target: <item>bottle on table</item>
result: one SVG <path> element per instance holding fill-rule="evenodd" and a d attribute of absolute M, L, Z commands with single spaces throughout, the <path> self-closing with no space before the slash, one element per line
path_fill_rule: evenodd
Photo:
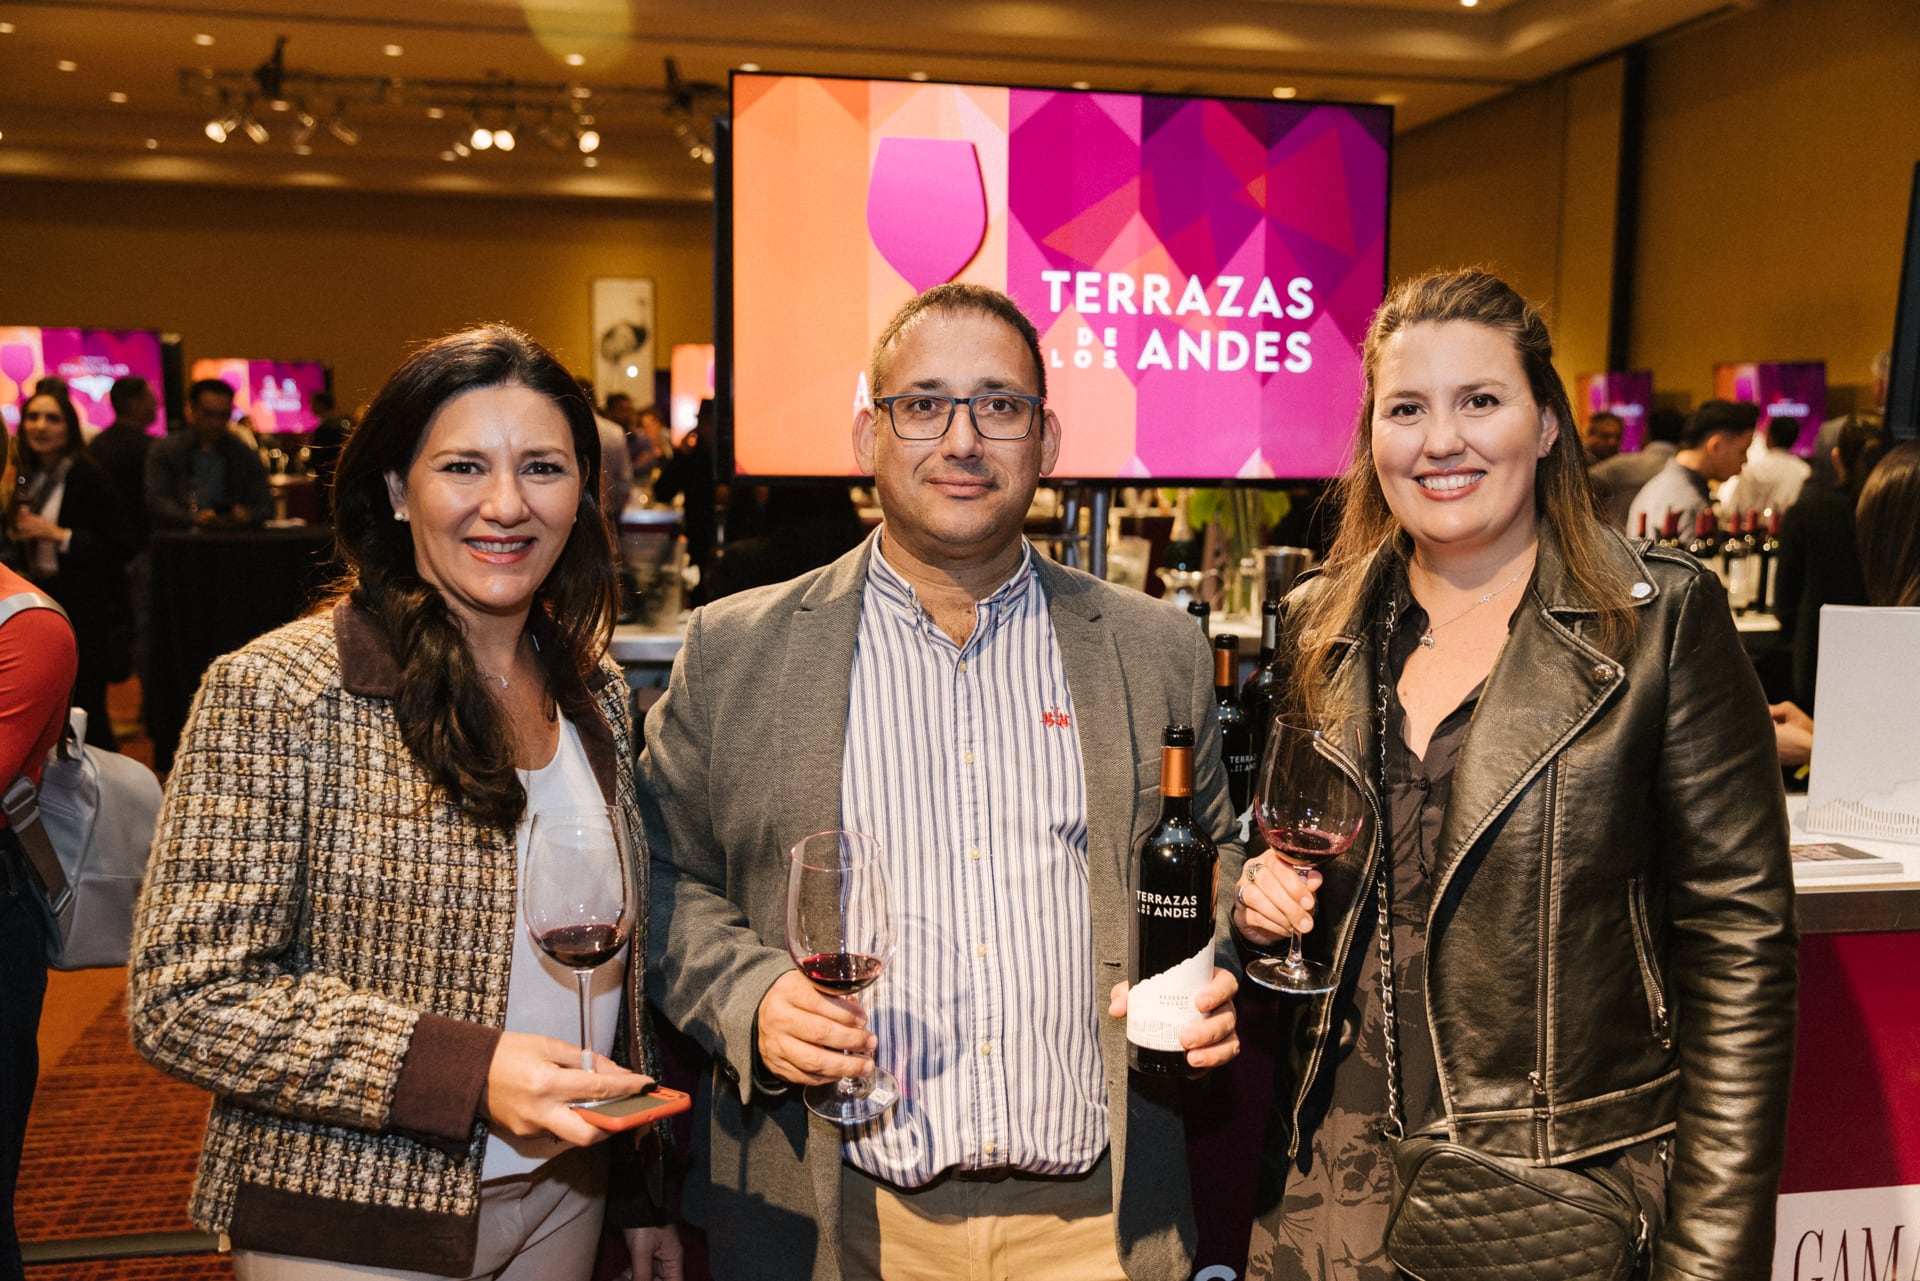
<path fill-rule="evenodd" d="M 1675 549 L 1683 548 L 1684 542 L 1679 530 L 1680 513 L 1674 509 L 1669 509 L 1663 519 L 1661 534 L 1658 540 L 1658 545 Z"/>
<path fill-rule="evenodd" d="M 1779 555 L 1782 514 L 1779 510 L 1770 508 L 1765 511 L 1766 522 L 1765 531 L 1757 546 L 1757 569 L 1756 598 L 1758 606 L 1771 614 L 1775 606 L 1777 559 Z"/>
<path fill-rule="evenodd" d="M 1269 600 L 1263 603 L 1260 640 L 1256 664 L 1240 692 L 1240 703 L 1248 721 L 1250 750 L 1256 763 L 1261 759 L 1283 677 L 1276 660 L 1278 633 L 1279 600 Z"/>
<path fill-rule="evenodd" d="M 1730 603 L 1736 614 L 1745 612 L 1751 601 L 1747 555 L 1748 548 L 1744 536 L 1742 515 L 1736 511 L 1729 516 L 1729 530 L 1720 543 L 1718 570 L 1726 586 Z"/>
<path fill-rule="evenodd" d="M 1195 600 L 1189 602 L 1187 606 L 1188 613 L 1196 622 L 1203 636 L 1211 639 L 1210 622 L 1210 607 L 1205 601 Z"/>
<path fill-rule="evenodd" d="M 1213 638 L 1215 671 L 1214 686 L 1221 732 L 1221 750 L 1233 812 L 1236 816 L 1246 812 L 1251 802 L 1253 784 L 1258 758 L 1251 749 L 1251 723 L 1238 698 L 1238 641 L 1235 636 L 1224 634 Z"/>
<path fill-rule="evenodd" d="M 1162 815 L 1134 855 L 1131 879 L 1134 901 L 1128 960 L 1129 993 L 1126 1026 L 1130 1067 L 1143 1073 L 1164 1076 L 1193 1076 L 1178 1038 L 1181 1030 L 1202 1018 L 1194 1001 L 1213 973 L 1214 915 L 1218 859 L 1213 843 L 1194 821 L 1192 800 L 1194 729 L 1174 724 L 1164 730 L 1161 773 Z"/>
<path fill-rule="evenodd" d="M 1717 534 L 1715 517 L 1710 509 L 1701 511 L 1696 517 L 1693 536 L 1685 545 L 1686 551 L 1711 567 L 1718 554 L 1720 541 Z"/>

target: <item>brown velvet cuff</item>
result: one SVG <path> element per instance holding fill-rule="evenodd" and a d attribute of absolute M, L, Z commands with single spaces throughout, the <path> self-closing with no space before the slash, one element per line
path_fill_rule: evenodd
<path fill-rule="evenodd" d="M 466 1152 L 484 1093 L 491 1061 L 502 1032 L 496 1028 L 426 1013 L 419 1017 L 397 1079 L 388 1122 L 393 1129 L 416 1135 L 454 1156 Z"/>

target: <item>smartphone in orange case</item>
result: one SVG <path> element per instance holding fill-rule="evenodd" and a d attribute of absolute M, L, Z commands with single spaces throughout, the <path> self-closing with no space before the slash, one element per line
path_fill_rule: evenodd
<path fill-rule="evenodd" d="M 689 1110 L 692 1103 L 691 1095 L 676 1090 L 657 1086 L 645 1092 L 596 1103 L 577 1103 L 571 1105 L 585 1121 L 606 1131 L 622 1131 L 653 1123 Z"/>

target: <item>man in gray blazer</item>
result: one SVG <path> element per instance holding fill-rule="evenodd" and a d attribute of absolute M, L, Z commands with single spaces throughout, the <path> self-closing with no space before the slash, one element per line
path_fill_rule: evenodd
<path fill-rule="evenodd" d="M 875 537 L 824 570 L 708 605 L 692 617 L 667 693 L 649 715 L 644 765 L 672 838 L 652 867 L 653 995 L 661 1011 L 712 1054 L 715 1069 L 700 1091 L 686 1213 L 708 1230 L 717 1276 L 729 1279 L 1005 1275 L 1184 1280 L 1190 1273 L 1196 1235 L 1184 1155 L 1183 1083 L 1129 1078 L 1123 1030 L 1131 852 L 1157 819 L 1160 735 L 1169 723 L 1197 728 L 1196 810 L 1221 847 L 1220 885 L 1234 885 L 1241 862 L 1219 752 L 1209 653 L 1202 637 L 1171 607 L 1046 561 L 1020 535 L 1036 481 L 1054 465 L 1059 440 L 1034 327 L 1008 297 L 974 285 L 942 285 L 911 301 L 879 337 L 869 378 L 875 402 L 854 419 L 856 457 L 874 475 L 885 522 Z M 805 835 L 834 827 L 870 832 L 886 851 L 899 943 L 884 977 L 857 1002 L 815 992 L 783 947 L 788 848 Z M 843 1129 L 808 1113 L 799 1088 L 867 1071 L 878 1061 L 900 1080 L 900 1098 L 879 1122 Z M 1197 1071 L 1236 1055 L 1232 973 L 1217 968 L 1183 1042 Z"/>

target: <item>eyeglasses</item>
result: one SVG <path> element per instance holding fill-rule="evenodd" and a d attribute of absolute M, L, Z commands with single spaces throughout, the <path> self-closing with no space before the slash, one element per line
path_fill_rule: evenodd
<path fill-rule="evenodd" d="M 959 405 L 967 405 L 973 430 L 984 439 L 1009 441 L 1027 438 L 1040 408 L 1045 402 L 1043 397 L 1010 392 L 991 392 L 967 398 L 917 393 L 875 398 L 875 403 L 885 407 L 896 435 L 904 440 L 926 441 L 941 438 L 950 429 Z"/>

